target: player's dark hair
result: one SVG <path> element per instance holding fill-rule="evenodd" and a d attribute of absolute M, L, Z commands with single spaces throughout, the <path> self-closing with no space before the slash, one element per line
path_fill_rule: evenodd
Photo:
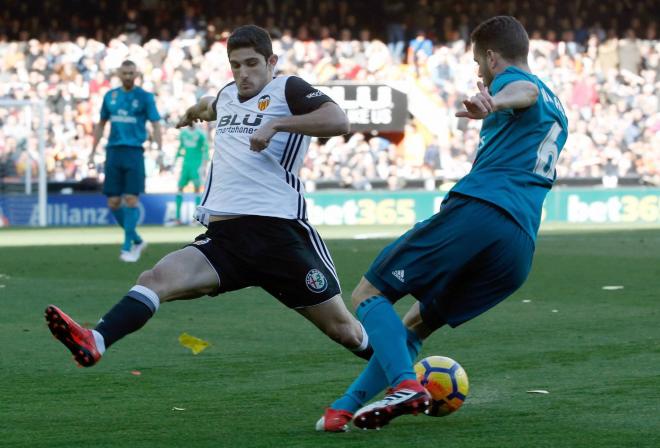
<path fill-rule="evenodd" d="M 482 54 L 489 50 L 495 51 L 507 60 L 514 61 L 527 61 L 529 46 L 529 38 L 527 33 L 522 24 L 515 18 L 511 16 L 495 16 L 479 24 L 471 33 L 471 40 L 475 48 L 475 53 Z"/>
<path fill-rule="evenodd" d="M 227 48 L 228 56 L 233 51 L 240 48 L 252 48 L 258 53 L 263 55 L 266 60 L 273 54 L 272 43 L 271 39 L 267 31 L 264 29 L 255 25 L 245 25 L 237 28 L 230 35 L 227 42 Z"/>
<path fill-rule="evenodd" d="M 131 60 L 124 60 L 121 65 L 122 67 L 127 66 L 131 66 L 137 68 L 137 67 L 136 63 Z"/>

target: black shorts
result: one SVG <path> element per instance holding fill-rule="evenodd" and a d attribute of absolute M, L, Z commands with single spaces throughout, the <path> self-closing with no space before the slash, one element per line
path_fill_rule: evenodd
<path fill-rule="evenodd" d="M 202 252 L 219 275 L 219 288 L 213 295 L 236 290 L 251 286 L 259 286 L 271 294 L 289 308 L 302 308 L 319 304 L 328 300 L 341 292 L 338 277 L 328 249 L 315 229 L 307 221 L 258 216 L 244 216 L 210 223 L 206 233 L 198 236 L 189 246 L 194 247 Z"/>

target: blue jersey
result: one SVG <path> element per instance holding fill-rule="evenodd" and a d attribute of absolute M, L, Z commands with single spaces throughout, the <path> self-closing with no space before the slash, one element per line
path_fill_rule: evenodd
<path fill-rule="evenodd" d="M 556 177 L 555 164 L 567 137 L 567 120 L 561 103 L 550 89 L 534 75 L 511 66 L 495 77 L 490 86 L 490 93 L 494 96 L 508 84 L 517 81 L 529 81 L 538 87 L 539 93 L 536 103 L 528 108 L 500 110 L 487 116 L 484 120 L 480 134 L 480 142 L 476 157 L 471 171 L 455 185 L 452 191 L 484 200 L 494 204 L 507 211 L 526 233 L 535 239 L 540 223 L 543 202 Z"/>
<path fill-rule="evenodd" d="M 110 121 L 111 127 L 107 147 L 116 147 L 120 146 L 141 147 L 146 139 L 147 135 L 146 128 L 146 121 L 159 121 L 160 117 L 155 104 L 154 95 L 135 85 L 129 92 L 120 87 L 107 92 L 104 97 L 100 115 L 101 119 Z"/>

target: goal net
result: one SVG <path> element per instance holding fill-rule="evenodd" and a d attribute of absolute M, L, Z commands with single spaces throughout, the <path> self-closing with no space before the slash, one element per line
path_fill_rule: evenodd
<path fill-rule="evenodd" d="M 0 226 L 47 226 L 47 181 L 45 148 L 46 130 L 44 107 L 43 102 L 24 100 L 0 100 Z"/>

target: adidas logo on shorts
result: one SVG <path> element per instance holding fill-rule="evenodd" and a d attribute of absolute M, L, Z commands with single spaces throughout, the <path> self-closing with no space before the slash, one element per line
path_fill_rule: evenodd
<path fill-rule="evenodd" d="M 397 279 L 403 283 L 404 281 L 404 270 L 394 270 L 393 272 L 392 270 L 392 275 L 396 277 Z"/>

